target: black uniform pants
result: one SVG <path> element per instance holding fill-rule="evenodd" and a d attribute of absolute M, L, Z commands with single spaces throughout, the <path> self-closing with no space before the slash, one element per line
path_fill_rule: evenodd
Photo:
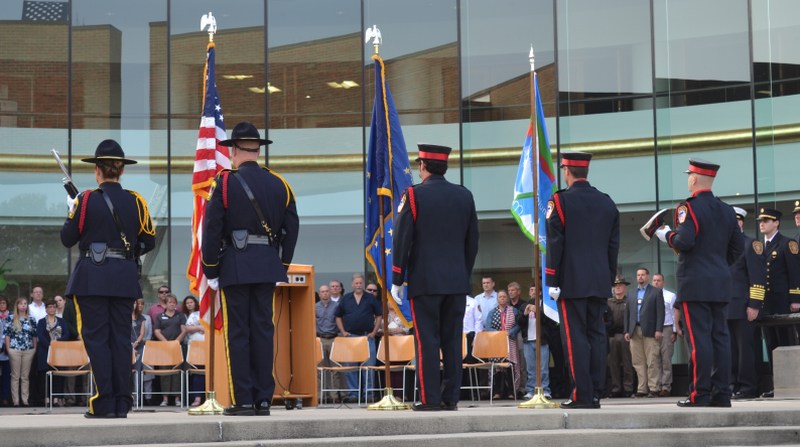
<path fill-rule="evenodd" d="M 689 378 L 690 400 L 694 403 L 703 405 L 711 403 L 730 403 L 730 390 L 731 348 L 726 316 L 727 312 L 727 303 L 713 302 L 684 302 L 680 303 L 686 328 L 686 338 L 690 352 Z"/>
<path fill-rule="evenodd" d="M 728 320 L 732 357 L 731 381 L 734 386 L 734 390 L 746 395 L 758 395 L 758 366 L 760 362 L 761 354 L 760 334 L 755 322 L 751 322 L 745 319 Z"/>
<path fill-rule="evenodd" d="M 273 372 L 273 345 L 274 325 L 272 320 L 275 283 L 260 283 L 256 284 L 229 285 L 223 288 L 221 295 L 226 352 L 230 372 L 229 389 L 233 405 L 245 405 L 258 404 L 263 401 L 271 403 L 275 387 Z"/>
<path fill-rule="evenodd" d="M 568 360 L 568 369 L 573 385 L 573 389 L 570 398 L 574 401 L 582 403 L 592 403 L 594 398 L 599 398 L 603 395 L 607 362 L 608 342 L 603 318 L 603 314 L 607 306 L 607 298 L 568 298 L 559 300 L 559 314 L 561 322 L 562 340 Z"/>
<path fill-rule="evenodd" d="M 131 320 L 134 298 L 90 296 L 75 296 L 75 305 L 79 330 L 90 361 L 95 385 L 95 394 L 89 399 L 89 410 L 92 414 L 101 415 L 117 414 L 122 415 L 129 413 L 132 403 L 131 388 L 130 390 L 132 365 Z"/>
<path fill-rule="evenodd" d="M 417 366 L 417 371 L 421 400 L 422 404 L 437 405 L 442 403 L 455 404 L 459 399 L 462 377 L 462 344 L 463 322 L 466 304 L 465 294 L 457 295 L 432 295 L 412 297 L 410 302 L 415 332 L 415 347 Z M 440 348 L 443 373 L 440 376 Z"/>

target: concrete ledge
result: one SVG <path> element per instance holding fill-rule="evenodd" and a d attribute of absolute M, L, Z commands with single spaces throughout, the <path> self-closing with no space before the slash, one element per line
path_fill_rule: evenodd
<path fill-rule="evenodd" d="M 800 398 L 800 346 L 789 346 L 785 347 L 779 347 L 773 350 L 773 380 L 775 396 L 782 398 Z"/>

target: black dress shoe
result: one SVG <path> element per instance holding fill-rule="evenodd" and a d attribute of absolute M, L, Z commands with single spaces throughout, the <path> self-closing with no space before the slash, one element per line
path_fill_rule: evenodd
<path fill-rule="evenodd" d="M 728 408 L 732 407 L 730 399 L 712 399 L 709 405 L 711 407 Z"/>
<path fill-rule="evenodd" d="M 410 407 L 414 411 L 440 411 L 442 408 L 441 404 L 429 404 L 415 403 Z"/>
<path fill-rule="evenodd" d="M 594 397 L 592 401 L 593 408 L 597 409 L 601 408 L 600 402 L 600 398 L 596 397 Z"/>
<path fill-rule="evenodd" d="M 270 414 L 270 405 L 267 401 L 262 401 L 262 402 L 255 406 L 255 415 L 260 416 L 269 416 Z"/>
<path fill-rule="evenodd" d="M 223 415 L 230 416 L 254 416 L 256 413 L 252 405 L 233 405 L 228 407 L 223 410 Z"/>
<path fill-rule="evenodd" d="M 458 410 L 457 403 L 444 403 L 444 401 L 441 405 L 441 409 L 444 411 L 456 411 Z"/>
<path fill-rule="evenodd" d="M 762 393 L 760 397 L 763 398 L 774 398 L 774 390 L 770 390 L 763 393 Z"/>
<path fill-rule="evenodd" d="M 701 403 L 692 402 L 690 398 L 686 398 L 678 401 L 677 404 L 680 407 L 707 407 L 711 406 L 711 402 L 705 403 L 699 402 Z"/>
<path fill-rule="evenodd" d="M 749 393 L 737 392 L 737 393 L 732 394 L 731 399 L 735 400 L 754 399 L 758 397 L 755 393 Z"/>
<path fill-rule="evenodd" d="M 571 399 L 569 399 L 561 403 L 560 407 L 564 409 L 591 409 L 600 408 L 599 400 L 586 403 L 582 402 L 575 401 Z"/>
<path fill-rule="evenodd" d="M 95 414 L 88 411 L 84 413 L 84 417 L 86 418 L 93 419 L 112 419 L 117 418 L 117 414 L 115 413 Z"/>

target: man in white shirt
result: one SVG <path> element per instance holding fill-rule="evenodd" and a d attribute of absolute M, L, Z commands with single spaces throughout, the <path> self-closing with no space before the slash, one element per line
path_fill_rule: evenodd
<path fill-rule="evenodd" d="M 32 301 L 30 302 L 28 310 L 30 315 L 38 322 L 38 321 L 46 316 L 46 307 L 43 301 L 43 289 L 38 286 L 33 288 L 31 295 Z"/>
<path fill-rule="evenodd" d="M 497 294 L 495 290 L 494 291 L 495 283 L 491 276 L 484 276 L 482 279 L 482 286 L 483 292 L 475 296 L 478 306 L 482 316 L 482 321 L 483 327 L 488 327 L 488 319 L 492 309 L 497 308 Z"/>
<path fill-rule="evenodd" d="M 659 361 L 660 367 L 659 389 L 658 394 L 661 397 L 667 397 L 671 395 L 671 387 L 673 378 L 672 373 L 672 364 L 671 362 L 674 350 L 674 344 L 676 340 L 678 331 L 674 319 L 673 309 L 676 299 L 676 294 L 663 288 L 665 283 L 663 274 L 657 273 L 653 275 L 652 284 L 654 287 L 662 289 L 663 293 L 665 310 L 665 315 L 660 348 L 660 357 Z"/>
<path fill-rule="evenodd" d="M 483 325 L 482 314 L 478 305 L 477 300 L 467 295 L 466 298 L 466 308 L 463 323 L 463 331 L 466 335 L 467 347 L 467 359 L 471 359 L 472 345 L 475 335 L 479 332 L 483 331 L 484 326 Z"/>
<path fill-rule="evenodd" d="M 344 292 L 343 291 L 343 284 L 338 280 L 331 280 L 328 286 L 330 293 L 330 299 L 333 303 L 337 303 L 342 296 Z"/>

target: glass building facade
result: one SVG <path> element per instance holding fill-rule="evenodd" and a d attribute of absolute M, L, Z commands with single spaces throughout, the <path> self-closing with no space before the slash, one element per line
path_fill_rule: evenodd
<path fill-rule="evenodd" d="M 35 285 L 43 285 L 47 296 L 62 292 L 76 252 L 62 248 L 58 234 L 67 212 L 60 174 L 48 151 L 55 147 L 68 160 L 79 190 L 96 186 L 90 166 L 80 162 L 102 139 L 115 138 L 138 164 L 129 168 L 121 181 L 147 198 L 157 227 L 157 248 L 144 259 L 143 285 L 148 302 L 159 284 L 169 284 L 179 296 L 189 293 L 185 272 L 191 244 L 191 175 L 202 103 L 202 80 L 208 36 L 199 29 L 200 17 L 211 10 L 217 18 L 217 83 L 228 131 L 239 121 L 252 121 L 274 141 L 263 162 L 284 175 L 296 191 L 302 231 L 294 262 L 315 265 L 318 283 L 340 278 L 348 288 L 351 272 L 364 271 L 364 170 L 374 86 L 370 57 L 373 47 L 364 44 L 364 28 L 377 24 L 384 36 L 381 51 L 410 152 L 418 141 L 454 146 L 448 178 L 469 188 L 476 197 L 482 241 L 472 284 L 478 293 L 481 275 L 493 275 L 499 285 L 531 281 L 532 247 L 509 213 L 517 167 L 530 116 L 529 47 L 533 44 L 552 151 L 585 150 L 595 154 L 589 181 L 615 199 L 622 214 L 620 272 L 632 278 L 638 265 L 666 273 L 667 288 L 674 289 L 675 256 L 665 246 L 642 240 L 637 230 L 655 209 L 674 206 L 688 194 L 683 172 L 691 155 L 722 164 L 714 191 L 726 201 L 752 211 L 764 205 L 784 211 L 783 233 L 794 234 L 793 202 L 800 197 L 800 23 L 800 3 L 793 0 L 353 0 L 140 0 L 136 2 L 100 0 L 40 1 L 4 0 L 0 17 L 0 261 L 6 261 L 7 297 L 24 296 Z M 748 220 L 747 233 L 756 234 L 755 220 Z"/>

